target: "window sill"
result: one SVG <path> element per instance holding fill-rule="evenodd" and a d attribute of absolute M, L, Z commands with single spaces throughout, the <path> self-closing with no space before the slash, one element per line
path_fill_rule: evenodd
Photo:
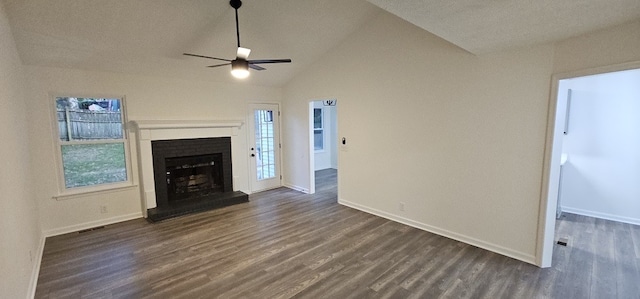
<path fill-rule="evenodd" d="M 84 191 L 70 192 L 61 194 L 51 197 L 58 201 L 66 200 L 90 195 L 101 194 L 116 192 L 123 191 L 127 191 L 131 189 L 137 188 L 139 186 L 136 184 L 131 184 L 133 185 L 128 185 L 115 187 L 104 189 L 82 190 Z"/>

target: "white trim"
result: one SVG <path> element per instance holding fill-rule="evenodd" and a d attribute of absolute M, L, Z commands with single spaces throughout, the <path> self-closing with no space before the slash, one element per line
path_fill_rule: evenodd
<path fill-rule="evenodd" d="M 546 138 L 544 148 L 543 165 L 538 222 L 538 229 L 536 241 L 536 264 L 542 267 L 550 267 L 552 263 L 555 229 L 557 201 L 557 192 L 553 192 L 557 187 L 558 181 L 550 176 L 554 167 L 560 167 L 551 163 L 560 160 L 553 155 L 553 148 L 561 145 L 561 141 L 554 139 L 558 96 L 559 81 L 565 79 L 592 75 L 640 68 L 640 61 L 635 61 L 618 64 L 591 68 L 556 74 L 552 75 L 548 106 Z M 553 183 L 550 179 L 554 179 Z"/>
<path fill-rule="evenodd" d="M 273 103 L 251 102 L 247 106 L 247 115 L 246 113 L 248 127 L 247 132 L 247 146 L 250 148 L 256 148 L 255 133 L 255 110 L 270 110 L 278 114 L 273 116 L 274 134 L 275 163 L 276 169 L 275 177 L 269 179 L 257 180 L 257 168 L 255 156 L 247 155 L 248 176 L 249 194 L 278 188 L 283 186 L 283 181 L 282 146 L 281 107 L 280 103 Z M 272 185 L 264 184 L 261 182 L 277 180 L 277 185 Z"/>
<path fill-rule="evenodd" d="M 608 220 L 636 225 L 640 225 L 640 218 L 635 218 L 622 216 L 611 214 L 594 211 L 587 210 L 569 207 L 562 206 L 562 211 L 564 212 L 581 215 Z"/>
<path fill-rule="evenodd" d="M 155 181 L 153 169 L 152 149 L 151 142 L 155 140 L 168 140 L 194 138 L 231 137 L 232 147 L 237 146 L 236 138 L 241 127 L 244 123 L 243 121 L 223 120 L 134 120 L 129 122 L 132 128 L 136 133 L 138 172 L 138 178 L 140 186 L 140 193 L 143 215 L 147 216 L 146 211 L 157 206 L 155 194 Z M 232 154 L 232 165 L 238 165 L 238 156 Z M 234 191 L 238 191 L 236 183 L 234 184 Z M 234 180 L 239 179 L 235 175 Z"/>
<path fill-rule="evenodd" d="M 308 154 L 309 170 L 308 168 L 309 174 L 309 186 L 307 194 L 315 194 L 315 156 L 314 121 L 314 108 L 315 110 L 314 104 L 315 100 L 311 100 L 308 105 L 309 105 L 308 110 L 308 135 L 309 133 L 308 142 Z"/>
<path fill-rule="evenodd" d="M 468 244 L 481 248 L 509 257 L 528 263 L 535 265 L 535 256 L 525 253 L 517 251 L 495 244 L 486 242 L 475 238 L 460 234 L 444 229 L 419 222 L 399 216 L 379 210 L 368 207 L 342 199 L 338 199 L 338 203 L 345 206 L 384 218 L 432 233 Z"/>
<path fill-rule="evenodd" d="M 46 238 L 42 233 L 40 239 L 36 253 L 34 256 L 35 260 L 31 274 L 27 298 L 34 298 L 35 296 L 36 289 L 39 276 L 39 271 L 40 271 L 43 254 Z"/>
<path fill-rule="evenodd" d="M 302 192 L 307 194 L 311 194 L 310 193 L 309 189 L 295 185 L 292 184 L 287 182 L 284 182 L 283 185 L 284 187 L 297 191 Z"/>
<path fill-rule="evenodd" d="M 70 198 L 76 195 L 98 192 L 113 189 L 119 189 L 125 187 L 129 187 L 134 185 L 130 147 L 131 147 L 129 133 L 126 126 L 128 122 L 126 96 L 124 95 L 97 95 L 89 96 L 72 93 L 49 93 L 49 102 L 51 119 L 50 120 L 54 146 L 55 157 L 57 168 L 57 181 L 58 193 L 52 198 L 62 198 L 66 197 Z M 61 97 L 87 98 L 98 99 L 118 99 L 120 102 L 120 110 L 123 136 L 122 139 L 114 139 L 94 141 L 61 141 L 59 135 L 56 100 Z M 122 143 L 124 148 L 125 168 L 127 179 L 123 181 L 104 184 L 100 184 L 77 187 L 67 188 L 65 180 L 64 168 L 61 148 L 65 145 L 94 144 L 100 144 L 102 143 Z"/>
<path fill-rule="evenodd" d="M 199 128 L 223 128 L 240 127 L 244 124 L 242 121 L 224 120 L 137 120 L 135 121 L 130 121 L 131 124 L 137 128 L 137 130 L 168 129 L 176 129 Z"/>
<path fill-rule="evenodd" d="M 127 191 L 134 188 L 138 187 L 137 183 L 132 185 L 128 185 L 109 187 L 102 189 L 91 188 L 90 190 L 84 190 L 76 192 L 71 192 L 58 195 L 52 196 L 53 199 L 60 201 L 74 198 L 81 197 L 91 194 L 102 194 L 123 191 Z M 110 186 L 113 184 L 108 184 L 105 186 Z"/>
<path fill-rule="evenodd" d="M 75 232 L 100 226 L 103 226 L 126 221 L 136 219 L 144 217 L 141 212 L 134 212 L 136 213 L 127 214 L 104 219 L 82 223 L 64 227 L 44 231 L 44 237 L 51 237 L 64 234 Z"/>

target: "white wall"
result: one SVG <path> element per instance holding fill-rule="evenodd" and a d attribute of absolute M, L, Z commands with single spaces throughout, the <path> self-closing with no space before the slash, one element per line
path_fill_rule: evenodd
<path fill-rule="evenodd" d="M 28 298 L 36 276 L 39 258 L 43 244 L 37 214 L 37 206 L 32 192 L 33 186 L 38 184 L 30 170 L 28 132 L 26 128 L 30 125 L 27 121 L 28 110 L 27 101 L 24 91 L 24 81 L 23 70 L 10 29 L 4 8 L 0 3 L 0 128 L 0 155 L 2 159 L 2 170 L 0 174 L 0 298 Z"/>
<path fill-rule="evenodd" d="M 559 125 L 555 123 L 557 110 L 562 111 L 563 102 L 557 102 L 558 80 L 563 79 L 640 67 L 640 20 L 575 37 L 556 43 L 554 47 L 553 85 L 554 87 L 550 94 L 550 102 L 547 126 L 547 139 L 545 145 L 545 160 L 543 164 L 544 173 L 542 183 L 541 206 L 539 223 L 538 264 L 551 266 L 551 253 L 553 252 L 556 205 L 561 142 L 563 137 L 559 131 L 553 129 Z"/>
<path fill-rule="evenodd" d="M 624 71 L 564 80 L 560 81 L 560 94 L 565 95 L 568 89 L 572 89 L 572 94 L 569 121 L 569 134 L 564 136 L 563 150 L 570 158 L 564 167 L 561 198 L 563 211 L 631 223 L 640 224 L 640 166 L 640 135 L 637 131 L 640 126 L 640 70 Z"/>
<path fill-rule="evenodd" d="M 32 181 L 40 182 L 33 187 L 40 207 L 40 216 L 43 229 L 47 235 L 56 234 L 131 218 L 141 217 L 141 204 L 139 187 L 112 192 L 82 196 L 60 200 L 52 199 L 58 192 L 57 173 L 55 163 L 55 149 L 51 107 L 48 102 L 52 100 L 51 94 L 78 94 L 87 96 L 104 95 L 124 95 L 126 99 L 128 120 L 239 120 L 246 121 L 249 102 L 281 102 L 281 89 L 249 86 L 242 84 L 235 85 L 221 84 L 205 81 L 191 81 L 154 77 L 144 77 L 135 75 L 30 66 L 26 67 L 30 118 L 39 120 L 38 125 L 32 127 L 29 133 L 33 146 L 30 152 L 37 170 Z M 248 192 L 248 166 L 245 159 L 240 159 L 242 163 L 234 166 L 234 176 L 239 176 L 237 188 Z M 237 154 L 248 158 L 246 125 L 239 131 L 240 150 Z M 135 141 L 135 134 L 130 133 L 134 182 L 138 181 Z M 104 214 L 100 213 L 100 206 L 107 206 L 108 213 Z"/>
<path fill-rule="evenodd" d="M 347 147 L 340 147 L 339 202 L 432 231 L 533 263 L 535 254 L 548 97 L 554 49 L 550 46 L 479 56 L 474 56 L 388 13 L 382 13 L 317 63 L 284 87 L 283 137 L 289 144 L 284 150 L 285 180 L 297 185 L 308 187 L 309 170 L 306 166 L 309 133 L 306 129 L 308 111 L 306 99 L 332 96 L 339 99 L 338 138 L 347 137 Z M 405 212 L 399 209 L 399 202 L 405 202 Z M 353 59 L 353 53 L 358 53 L 358 59 Z"/>
<path fill-rule="evenodd" d="M 324 145 L 324 149 L 319 151 L 314 151 L 314 163 L 315 165 L 314 170 L 321 170 L 331 168 L 337 168 L 337 159 L 336 132 L 337 134 L 336 125 L 336 106 L 324 106 L 322 101 L 313 101 L 314 108 L 319 108 L 323 110 Z"/>

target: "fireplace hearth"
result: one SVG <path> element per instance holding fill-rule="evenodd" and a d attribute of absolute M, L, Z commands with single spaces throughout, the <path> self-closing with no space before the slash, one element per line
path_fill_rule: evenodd
<path fill-rule="evenodd" d="M 248 202 L 248 195 L 242 192 L 234 192 L 232 184 L 231 137 L 215 137 L 212 138 L 157 140 L 151 142 L 156 198 L 157 207 L 147 210 L 148 219 L 153 222 L 186 214 L 218 208 L 240 203 Z"/>

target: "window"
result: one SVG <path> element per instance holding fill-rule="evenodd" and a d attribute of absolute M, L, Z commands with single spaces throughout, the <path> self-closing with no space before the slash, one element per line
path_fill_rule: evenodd
<path fill-rule="evenodd" d="M 275 174 L 276 167 L 275 154 L 276 152 L 275 145 L 273 114 L 273 110 L 265 110 L 257 109 L 254 110 L 255 124 L 255 140 L 256 146 L 255 150 L 256 172 L 258 181 L 273 178 L 277 175 Z"/>
<path fill-rule="evenodd" d="M 323 122 L 323 112 L 322 108 L 314 108 L 314 150 L 318 151 L 324 149 L 324 145 Z"/>
<path fill-rule="evenodd" d="M 128 143 L 124 129 L 124 111 L 123 98 L 93 98 L 55 97 L 57 122 L 58 144 L 61 156 L 61 172 L 64 178 L 64 190 L 86 187 L 93 187 L 98 190 L 110 188 L 115 184 L 130 184 L 128 168 Z"/>

